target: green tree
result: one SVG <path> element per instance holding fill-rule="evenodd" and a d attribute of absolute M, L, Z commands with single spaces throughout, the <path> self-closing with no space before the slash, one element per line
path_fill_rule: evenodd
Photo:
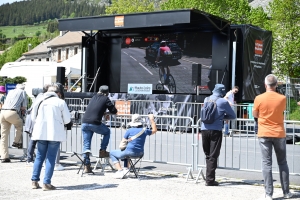
<path fill-rule="evenodd" d="M 47 32 L 54 33 L 57 29 L 58 31 L 58 22 L 56 21 L 52 21 L 48 23 Z"/>
<path fill-rule="evenodd" d="M 273 30 L 273 65 L 274 73 L 286 75 L 293 78 L 297 78 L 300 77 L 300 60 L 299 62 L 300 54 L 300 39 L 299 35 L 300 31 L 300 0 L 274 0 L 270 5 L 271 27 L 272 32 Z"/>
<path fill-rule="evenodd" d="M 70 18 L 75 18 L 75 13 L 73 11 L 69 17 Z"/>
<path fill-rule="evenodd" d="M 185 8 L 194 8 L 211 14 L 229 20 L 233 24 L 250 24 L 258 26 L 264 25 L 265 28 L 265 22 L 267 19 L 267 15 L 261 7 L 257 8 L 251 8 L 249 5 L 248 0 L 200 0 L 202 1 L 196 0 L 169 0 L 161 3 L 161 10 L 171 10 Z"/>
<path fill-rule="evenodd" d="M 14 83 L 19 84 L 21 84 L 27 81 L 28 80 L 24 77 L 21 76 L 17 76 L 13 78 Z"/>
<path fill-rule="evenodd" d="M 35 34 L 35 36 L 39 37 L 41 35 L 41 31 L 37 31 Z"/>
<path fill-rule="evenodd" d="M 111 6 L 107 7 L 106 8 L 105 12 L 107 13 L 105 14 L 123 14 L 132 13 L 145 12 L 149 12 L 154 11 L 154 4 L 152 0 L 112 0 L 112 2 Z"/>
<path fill-rule="evenodd" d="M 23 53 L 28 51 L 28 44 L 32 44 L 32 48 L 36 47 L 40 42 L 38 38 L 36 37 L 32 37 L 34 38 L 29 38 L 18 41 L 8 50 L 6 51 L 1 55 L 0 56 L 0 69 L 5 63 L 9 62 L 13 62 L 15 61 L 22 56 Z"/>
<path fill-rule="evenodd" d="M 261 28 L 268 30 L 270 30 L 270 25 L 267 13 L 265 12 L 264 11 L 262 7 L 258 7 L 256 8 L 251 8 L 250 14 L 249 17 L 249 23 L 253 25 L 255 25 Z"/>

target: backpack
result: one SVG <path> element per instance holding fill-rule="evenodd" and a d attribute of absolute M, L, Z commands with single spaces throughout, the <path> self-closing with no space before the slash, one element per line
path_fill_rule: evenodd
<path fill-rule="evenodd" d="M 215 116 L 217 112 L 217 106 L 216 101 L 220 98 L 218 98 L 214 100 L 209 99 L 205 102 L 204 103 L 203 108 L 202 106 L 200 114 L 201 120 L 202 122 L 206 124 L 210 124 L 214 122 L 215 120 Z"/>

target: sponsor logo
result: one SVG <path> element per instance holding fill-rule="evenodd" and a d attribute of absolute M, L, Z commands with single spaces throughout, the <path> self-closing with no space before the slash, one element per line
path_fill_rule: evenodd
<path fill-rule="evenodd" d="M 128 84 L 128 94 L 152 94 L 152 84 Z"/>
<path fill-rule="evenodd" d="M 263 53 L 263 41 L 261 40 L 255 40 L 255 54 L 258 55 L 262 55 Z"/>

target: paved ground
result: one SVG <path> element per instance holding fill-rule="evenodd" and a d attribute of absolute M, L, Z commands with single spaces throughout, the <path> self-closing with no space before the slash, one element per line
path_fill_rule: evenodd
<path fill-rule="evenodd" d="M 66 170 L 62 171 L 55 171 L 52 180 L 52 184 L 56 186 L 58 190 L 52 191 L 42 191 L 42 189 L 35 190 L 31 189 L 31 179 L 32 167 L 27 166 L 18 159 L 12 159 L 12 163 L 0 163 L 0 199 L 57 199 L 74 199 L 78 200 L 85 199 L 136 199 L 141 200 L 170 199 L 174 200 L 191 199 L 232 199 L 243 199 L 247 200 L 254 199 L 264 199 L 264 189 L 260 181 L 224 177 L 218 176 L 217 179 L 220 183 L 220 187 L 206 187 L 201 177 L 196 185 L 195 180 L 190 179 L 186 182 L 186 174 L 180 172 L 161 170 L 159 168 L 149 167 L 149 163 L 142 163 L 143 168 L 140 173 L 141 175 L 140 179 L 135 179 L 132 175 L 126 179 L 115 179 L 111 176 L 115 172 L 108 168 L 102 174 L 100 169 L 95 170 L 95 175 L 85 174 L 81 177 L 81 174 L 77 174 L 78 168 L 78 164 L 72 160 L 65 159 L 61 162 L 65 166 Z M 282 199 L 282 192 L 277 183 L 275 183 L 274 199 Z M 300 187 L 294 184 L 291 191 L 295 194 L 295 199 L 300 199 Z M 41 180 L 44 176 L 44 170 L 42 170 Z"/>

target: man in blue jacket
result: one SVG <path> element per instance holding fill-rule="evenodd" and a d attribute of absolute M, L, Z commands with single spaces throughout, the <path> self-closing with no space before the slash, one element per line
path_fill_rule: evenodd
<path fill-rule="evenodd" d="M 217 167 L 217 160 L 219 156 L 221 147 L 222 139 L 222 134 L 223 120 L 235 119 L 236 115 L 226 99 L 222 98 L 226 93 L 225 90 L 225 86 L 222 84 L 216 84 L 214 89 L 212 92 L 213 94 L 208 98 L 212 100 L 216 100 L 217 110 L 216 114 L 214 118 L 214 122 L 209 124 L 201 122 L 201 126 L 202 142 L 203 150 L 206 156 L 206 186 L 218 186 L 219 184 L 215 180 L 215 171 Z M 203 101 L 205 102 L 208 100 L 207 98 Z"/>

